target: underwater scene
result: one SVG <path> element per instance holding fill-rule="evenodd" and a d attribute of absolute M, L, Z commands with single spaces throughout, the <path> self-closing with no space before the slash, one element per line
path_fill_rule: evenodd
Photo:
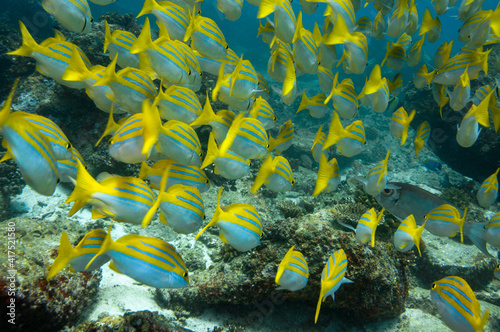
<path fill-rule="evenodd" d="M 39 332 L 149 331 L 500 331 L 500 205 L 497 199 L 500 162 L 500 5 L 496 0 L 2 0 L 0 16 L 0 224 L 0 265 L 1 331 Z"/>

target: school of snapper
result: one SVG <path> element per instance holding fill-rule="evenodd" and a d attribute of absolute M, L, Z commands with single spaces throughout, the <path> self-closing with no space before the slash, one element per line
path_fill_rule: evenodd
<path fill-rule="evenodd" d="M 261 159 L 262 163 L 250 191 L 253 195 L 263 186 L 277 193 L 291 190 L 295 181 L 289 161 L 281 155 L 293 142 L 294 126 L 290 119 L 282 124 L 277 138 L 270 137 L 266 131 L 276 127 L 276 116 L 268 101 L 271 91 L 264 77 L 256 71 L 250 62 L 230 49 L 221 30 L 212 19 L 202 16 L 202 0 L 146 1 L 138 17 L 152 13 L 159 29 L 158 39 L 153 40 L 148 17 L 139 36 L 120 30 L 112 31 L 106 21 L 104 49 L 112 60 L 107 67 L 93 66 L 79 46 L 66 41 L 64 35 L 56 29 L 54 37 L 37 44 L 21 21 L 22 47 L 7 54 L 34 58 L 39 72 L 70 88 L 83 89 L 99 109 L 110 114 L 107 126 L 100 140 L 110 134 L 109 153 L 112 158 L 127 163 L 142 163 L 138 177 L 101 174 L 95 179 L 88 172 L 83 159 L 56 123 L 40 115 L 11 110 L 17 80 L 0 113 L 0 130 L 6 152 L 0 161 L 14 159 L 26 183 L 41 195 L 51 196 L 59 182 L 72 182 L 76 187 L 64 203 L 73 203 L 70 216 L 88 204 L 92 206 L 92 219 L 109 217 L 116 221 L 148 226 L 159 209 L 159 220 L 181 234 L 197 233 L 197 240 L 208 227 L 219 226 L 221 240 L 242 253 L 259 245 L 263 230 L 262 221 L 253 205 L 233 204 L 222 209 L 219 203 L 224 188 L 219 189 L 216 212 L 202 229 L 205 217 L 202 193 L 209 189 L 209 181 L 203 169 L 214 163 L 216 173 L 227 179 L 239 179 L 250 172 L 250 160 Z M 312 117 L 321 119 L 328 111 L 328 103 L 332 101 L 334 111 L 327 135 L 319 128 L 311 150 L 319 168 L 313 196 L 335 191 L 339 183 L 339 165 L 335 157 L 329 160 L 330 148 L 336 144 L 338 154 L 351 158 L 364 150 L 366 141 L 362 118 L 344 127 L 340 119 L 355 119 L 361 105 L 379 113 L 393 111 L 389 126 L 391 136 L 401 138 L 401 146 L 408 140 L 408 128 L 418 110 L 396 109 L 404 81 L 400 73 L 391 78 L 383 77 L 381 67 L 386 66 L 398 72 L 406 65 L 413 67 L 421 63 L 423 44 L 436 42 L 441 36 L 440 16 L 453 6 L 459 6 L 458 18 L 464 22 L 457 37 L 466 46 L 452 53 L 453 40 L 445 42 L 435 54 L 433 71 L 423 63 L 412 81 L 418 89 L 429 86 L 440 111 L 447 103 L 457 112 L 473 102 L 457 130 L 456 141 L 463 147 L 473 146 L 481 131 L 480 126 L 489 127 L 491 115 L 496 133 L 500 128 L 499 86 L 481 86 L 472 97 L 470 84 L 482 71 L 487 74 L 490 46 L 500 42 L 500 6 L 493 10 L 482 10 L 483 0 L 434 0 L 435 18 L 427 8 L 420 22 L 415 0 L 332 0 L 300 1 L 302 12 L 294 13 L 290 0 L 247 0 L 251 5 L 259 6 L 257 18 L 262 20 L 257 34 L 271 47 L 267 73 L 283 87 L 276 90 L 284 104 L 291 105 L 301 95 L 298 112 L 307 109 Z M 110 261 L 109 268 L 152 287 L 165 288 L 187 287 L 189 283 L 187 268 L 175 247 L 160 239 L 132 234 L 113 240 L 109 231 L 98 229 L 91 231 L 73 248 L 65 231 L 61 236 L 59 253 L 46 277 L 50 279 L 67 266 L 75 272 L 95 270 Z M 373 167 L 365 177 L 352 178 L 402 222 L 394 234 L 394 247 L 402 253 L 416 248 L 420 256 L 420 237 L 424 229 L 436 235 L 446 237 L 467 235 L 481 251 L 489 255 L 487 244 L 500 249 L 500 212 L 487 223 L 465 224 L 466 212 L 428 193 L 427 206 L 403 208 L 405 198 L 419 190 L 405 184 L 388 182 L 389 149 L 385 158 Z M 466 280 L 451 275 L 432 284 L 431 296 L 444 322 L 455 331 L 482 331 L 488 320 L 488 311 L 483 313 Z M 63 27 L 74 32 L 89 33 L 93 20 L 87 0 L 43 0 L 42 5 Z M 277 288 L 297 292 L 306 286 L 309 275 L 306 257 L 292 246 L 278 267 L 276 278 Z M 343 284 L 354 282 L 346 278 L 347 256 L 341 248 L 330 255 L 321 276 L 321 289 L 315 317 L 317 321 L 322 302 Z M 376 229 L 385 212 L 371 208 L 361 218 L 354 229 L 358 243 L 374 246 Z M 483 182 L 476 196 L 480 205 L 487 209 L 498 199 L 498 170 Z M 365 74 L 369 59 L 368 38 L 380 39 L 390 36 L 383 61 Z M 321 94 L 310 97 L 297 90 L 297 77 L 305 73 L 317 75 Z M 217 7 L 229 21 L 237 20 L 242 13 L 243 0 L 217 0 Z M 196 94 L 202 83 L 203 73 L 218 75 L 216 85 L 202 106 Z M 327 3 L 321 29 L 316 21 L 313 32 L 303 27 L 302 16 L 316 13 L 318 2 Z M 429 122 L 423 121 L 416 130 L 414 141 L 416 158 L 429 139 L 431 128 Z M 367 75 L 366 83 L 358 94 L 350 77 L 339 82 L 339 65 L 346 74 Z M 195 129 L 203 125 L 211 126 L 207 152 L 203 150 Z M 373 5 L 379 12 L 374 18 L 354 16 L 359 8 Z M 209 99 L 222 101 L 232 109 L 214 112 Z M 99 5 L 106 5 L 116 0 L 90 0 Z M 113 114 L 131 114 L 115 123 Z M 500 279 L 500 264 L 494 273 Z M 156 161 L 150 167 L 145 160 Z"/>

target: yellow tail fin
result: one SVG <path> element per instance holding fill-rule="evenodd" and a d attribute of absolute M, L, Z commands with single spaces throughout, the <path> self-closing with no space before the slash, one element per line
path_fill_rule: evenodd
<path fill-rule="evenodd" d="M 292 43 L 295 43 L 300 37 L 300 33 L 303 28 L 302 17 L 302 11 L 300 11 L 297 18 L 296 22 L 295 32 L 292 41 Z"/>
<path fill-rule="evenodd" d="M 108 229 L 107 235 L 106 236 L 104 240 L 98 253 L 91 259 L 87 265 L 86 264 L 85 271 L 90 266 L 97 257 L 105 253 L 109 250 L 112 249 L 114 242 L 111 237 L 112 224 L 111 224 Z"/>
<path fill-rule="evenodd" d="M 84 206 L 85 206 L 90 199 L 93 193 L 98 191 L 102 186 L 90 175 L 86 169 L 78 159 L 77 161 L 77 174 L 76 185 L 73 191 L 67 199 L 63 204 L 66 204 L 71 202 L 75 202 L 68 215 L 71 217 Z"/>
<path fill-rule="evenodd" d="M 68 81 L 76 81 L 80 82 L 93 75 L 92 73 L 87 67 L 83 61 L 79 52 L 75 49 L 73 49 L 70 61 L 65 71 L 62 76 L 62 79 Z"/>
<path fill-rule="evenodd" d="M 37 51 L 39 51 L 41 47 L 38 45 L 29 32 L 23 22 L 19 21 L 20 28 L 22 36 L 22 43 L 21 47 L 14 51 L 5 53 L 9 55 L 30 56 L 32 52 Z"/>
<path fill-rule="evenodd" d="M 223 191 L 223 187 L 222 186 L 219 190 L 217 200 L 217 206 L 213 216 L 209 223 L 201 230 L 198 233 L 195 237 L 195 240 L 197 240 L 206 229 L 214 225 L 219 221 L 219 217 L 222 212 L 223 212 L 220 206 L 220 199 Z"/>
<path fill-rule="evenodd" d="M 202 112 L 198 118 L 191 123 L 190 126 L 208 125 L 209 123 L 213 121 L 217 121 L 218 117 L 214 112 L 211 106 L 209 97 L 208 96 L 208 91 L 204 107 Z"/>
<path fill-rule="evenodd" d="M 19 79 L 20 78 L 16 79 L 10 92 L 4 104 L 4 105 L 0 111 L 0 127 L 2 127 L 7 121 L 10 116 L 11 112 L 12 101 L 13 99 L 14 93 L 18 84 L 19 80 Z"/>
<path fill-rule="evenodd" d="M 413 239 L 415 246 L 416 246 L 419 253 L 419 256 L 421 256 L 420 243 L 421 236 L 425 227 L 425 225 L 427 221 L 425 221 L 423 225 L 416 229 L 413 235 Z"/>
<path fill-rule="evenodd" d="M 257 18 L 260 19 L 265 17 L 269 15 L 275 11 L 276 0 L 261 0 L 260 3 L 257 15 Z"/>
<path fill-rule="evenodd" d="M 138 15 L 135 17 L 138 18 L 147 14 L 151 14 L 154 9 L 157 9 L 161 11 L 162 8 L 161 7 L 155 0 L 145 0 L 142 8 Z"/>
<path fill-rule="evenodd" d="M 302 94 L 302 98 L 300 104 L 296 113 L 298 113 L 303 110 L 307 108 L 310 102 L 310 98 L 309 100 L 304 91 Z"/>
<path fill-rule="evenodd" d="M 113 40 L 108 22 L 105 19 L 105 33 L 104 44 L 103 53 L 106 53 L 107 49 L 109 46 L 109 44 L 113 42 Z"/>
<path fill-rule="evenodd" d="M 156 47 L 152 40 L 150 27 L 150 23 L 148 18 L 147 17 L 144 24 L 139 36 L 132 46 L 130 53 L 135 54 L 144 52 L 151 48 L 152 48 Z"/>
<path fill-rule="evenodd" d="M 340 120 L 338 113 L 334 111 L 333 117 L 329 128 L 329 132 L 322 149 L 323 151 L 333 145 L 337 144 L 341 138 L 342 138 L 345 131 Z"/>
<path fill-rule="evenodd" d="M 142 103 L 143 123 L 142 135 L 144 141 L 141 153 L 149 155 L 151 150 L 158 140 L 162 125 L 158 109 L 155 105 L 152 105 L 150 100 L 146 99 Z"/>
<path fill-rule="evenodd" d="M 97 81 L 94 85 L 95 86 L 104 85 L 108 85 L 112 82 L 117 80 L 119 78 L 118 77 L 115 71 L 118 55 L 118 53 L 117 53 L 111 63 L 108 65 L 103 73 L 101 80 Z"/>
<path fill-rule="evenodd" d="M 407 139 L 409 126 L 415 116 L 416 112 L 416 110 L 412 110 L 412 111 L 408 117 L 408 120 L 407 120 L 403 130 L 402 134 L 401 147 L 405 143 Z"/>
<path fill-rule="evenodd" d="M 120 126 L 114 121 L 113 116 L 113 105 L 112 105 L 110 110 L 107 124 L 105 129 L 102 135 L 97 142 L 95 146 L 98 146 L 101 141 L 105 136 L 110 135 L 114 135 L 114 134 L 118 129 Z"/>
<path fill-rule="evenodd" d="M 52 279 L 55 275 L 65 268 L 73 257 L 72 256 L 74 250 L 68 237 L 67 233 L 63 231 L 61 235 L 60 243 L 57 256 L 52 265 L 46 278 L 47 281 Z"/>
<path fill-rule="evenodd" d="M 216 144 L 213 132 L 210 132 L 210 133 L 206 155 L 202 165 L 200 168 L 203 169 L 214 162 L 215 158 L 219 155 L 219 150 L 217 144 Z"/>
<path fill-rule="evenodd" d="M 273 157 L 269 154 L 259 169 L 258 173 L 250 190 L 251 193 L 254 194 L 263 186 L 266 181 L 268 177 L 272 174 L 273 170 Z"/>
<path fill-rule="evenodd" d="M 169 164 L 165 169 L 162 176 L 161 180 L 160 189 L 158 195 L 156 199 L 151 207 L 145 215 L 142 221 L 142 228 L 144 228 L 148 226 L 151 221 L 151 220 L 158 209 L 164 198 L 166 194 L 166 187 L 168 180 L 168 176 L 171 168 L 171 164 Z"/>

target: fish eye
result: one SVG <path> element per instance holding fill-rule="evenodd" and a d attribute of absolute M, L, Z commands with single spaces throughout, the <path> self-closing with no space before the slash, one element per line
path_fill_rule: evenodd
<path fill-rule="evenodd" d="M 60 183 L 60 179 L 58 177 L 57 180 L 56 184 L 59 184 Z"/>
<path fill-rule="evenodd" d="M 71 143 L 69 141 L 66 145 L 66 149 L 70 150 L 72 147 Z"/>
<path fill-rule="evenodd" d="M 291 183 L 293 186 L 295 184 L 295 180 L 292 180 Z"/>
<path fill-rule="evenodd" d="M 433 283 L 431 289 L 435 289 L 437 285 L 436 283 Z"/>
<path fill-rule="evenodd" d="M 200 152 L 199 157 L 202 158 L 203 156 L 203 152 Z"/>
<path fill-rule="evenodd" d="M 190 76 L 191 76 L 191 72 L 192 73 L 190 68 L 188 74 Z"/>
<path fill-rule="evenodd" d="M 200 15 L 201 14 L 201 10 L 197 10 L 196 13 L 196 14 Z"/>
<path fill-rule="evenodd" d="M 205 182 L 207 184 L 209 184 L 209 180 L 207 178 Z"/>
<path fill-rule="evenodd" d="M 182 276 L 184 278 L 188 276 L 188 272 L 186 271 L 185 271 Z"/>
<path fill-rule="evenodd" d="M 91 16 L 90 21 L 92 24 L 94 20 L 93 21 L 93 17 L 92 18 Z"/>
<path fill-rule="evenodd" d="M 229 47 L 227 44 L 225 48 L 227 50 Z"/>
<path fill-rule="evenodd" d="M 270 146 L 270 144 L 267 144 L 266 148 L 269 148 Z"/>

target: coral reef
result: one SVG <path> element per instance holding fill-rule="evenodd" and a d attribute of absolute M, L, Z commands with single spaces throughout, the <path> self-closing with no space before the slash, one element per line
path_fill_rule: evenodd
<path fill-rule="evenodd" d="M 1 285 L 0 298 L 1 303 L 8 303 L 12 297 L 8 292 L 10 286 L 15 289 L 16 318 L 16 325 L 9 325 L 6 319 L 1 320 L 0 327 L 3 331 L 56 331 L 64 326 L 75 324 L 86 309 L 96 298 L 101 277 L 101 271 L 89 273 L 71 273 L 66 269 L 49 281 L 44 280 L 50 266 L 49 258 L 54 259 L 57 255 L 56 245 L 51 249 L 46 243 L 58 243 L 61 231 L 58 222 L 53 222 L 37 219 L 32 219 L 24 218 L 15 218 L 4 221 L 4 225 L 14 225 L 16 242 L 15 249 L 9 249 L 15 253 L 12 260 L 8 259 L 7 255 L 2 255 L 0 261 Z M 61 224 L 71 225 L 70 237 L 75 239 L 74 235 L 84 235 L 82 227 L 74 224 L 70 224 L 69 220 L 60 220 Z M 7 253 L 7 241 L 2 241 L 0 245 L 2 252 Z M 2 306 L 0 313 L 3 317 L 7 317 L 7 306 Z M 9 270 L 15 270 L 14 274 L 12 274 Z"/>
<path fill-rule="evenodd" d="M 293 218 L 298 216 L 301 214 L 302 210 L 298 204 L 291 200 L 285 200 L 277 203 L 276 205 L 286 218 Z"/>

